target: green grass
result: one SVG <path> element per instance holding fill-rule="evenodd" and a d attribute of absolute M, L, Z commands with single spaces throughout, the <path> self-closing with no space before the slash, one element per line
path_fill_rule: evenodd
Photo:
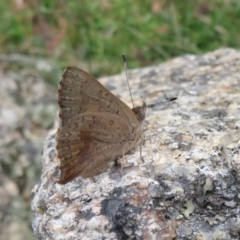
<path fill-rule="evenodd" d="M 16 52 L 39 57 L 49 58 L 60 70 L 68 65 L 73 65 L 87 70 L 97 76 L 118 73 L 122 68 L 121 56 L 124 52 L 128 59 L 128 67 L 132 68 L 155 64 L 177 56 L 189 53 L 197 54 L 213 50 L 222 47 L 230 47 L 239 48 L 240 42 L 240 2 L 235 0 L 203 0 L 199 1 L 189 0 L 182 1 L 158 0 L 146 1 L 138 0 L 134 1 L 108 0 L 89 1 L 85 0 L 77 1 L 50 1 L 46 0 L 40 1 L 24 1 L 24 6 L 17 6 L 15 1 L 1 1 L 0 6 L 1 21 L 0 26 L 0 39 L 1 53 L 11 53 Z"/>

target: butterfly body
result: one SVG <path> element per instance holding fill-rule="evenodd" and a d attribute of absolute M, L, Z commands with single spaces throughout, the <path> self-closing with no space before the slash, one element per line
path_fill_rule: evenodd
<path fill-rule="evenodd" d="M 59 128 L 56 135 L 56 147 L 60 164 L 61 175 L 59 183 L 63 184 L 68 182 L 78 176 L 87 177 L 91 177 L 101 173 L 107 168 L 108 162 L 116 159 L 117 157 L 122 156 L 136 147 L 142 135 L 142 124 L 145 118 L 146 104 L 142 106 L 131 109 L 102 85 L 91 75 L 80 69 L 68 67 L 65 71 L 60 82 L 58 103 L 60 108 L 59 115 Z"/>

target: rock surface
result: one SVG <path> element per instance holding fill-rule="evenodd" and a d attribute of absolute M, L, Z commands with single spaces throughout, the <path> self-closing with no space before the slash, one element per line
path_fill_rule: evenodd
<path fill-rule="evenodd" d="M 199 56 L 186 55 L 157 66 L 129 71 L 130 83 L 135 99 L 140 96 L 148 103 L 163 101 L 167 97 L 179 96 L 175 103 L 162 104 L 148 111 L 145 126 L 143 146 L 143 162 L 140 158 L 139 148 L 131 155 L 126 155 L 124 160 L 127 167 L 118 168 L 111 164 L 106 172 L 92 178 L 83 179 L 79 177 L 64 185 L 56 184 L 59 174 L 58 168 L 59 162 L 56 156 L 55 139 L 56 126 L 50 133 L 44 144 L 42 159 L 42 174 L 41 181 L 33 190 L 32 210 L 33 216 L 33 226 L 35 237 L 39 239 L 79 239 L 83 240 L 116 239 L 239 239 L 240 235 L 240 170 L 240 155 L 239 151 L 240 141 L 240 100 L 239 96 L 240 86 L 240 52 L 233 49 L 222 49 Z M 123 74 L 116 76 L 99 79 L 105 86 L 131 106 L 130 97 Z"/>

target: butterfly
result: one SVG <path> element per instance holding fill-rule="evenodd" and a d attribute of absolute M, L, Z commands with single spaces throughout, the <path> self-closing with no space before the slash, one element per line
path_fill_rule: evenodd
<path fill-rule="evenodd" d="M 73 67 L 67 67 L 60 82 L 58 93 L 59 115 L 59 127 L 56 134 L 56 143 L 57 155 L 60 161 L 60 165 L 61 175 L 58 183 L 64 184 L 72 180 L 78 176 L 85 178 L 92 177 L 101 173 L 107 169 L 109 161 L 113 161 L 119 157 L 123 156 L 130 151 L 136 148 L 141 138 L 146 111 L 146 105 L 145 101 L 141 106 L 130 108 L 127 105 L 108 90 L 95 78 L 83 70 Z"/>

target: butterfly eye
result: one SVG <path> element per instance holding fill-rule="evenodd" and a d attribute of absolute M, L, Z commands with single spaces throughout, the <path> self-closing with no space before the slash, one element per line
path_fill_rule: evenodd
<path fill-rule="evenodd" d="M 140 122 L 141 122 L 145 119 L 146 109 L 146 103 L 143 103 L 143 106 L 139 107 L 136 107 L 131 110 L 135 113 L 135 114 Z"/>
<path fill-rule="evenodd" d="M 145 111 L 142 111 L 142 109 L 140 109 L 137 114 L 138 116 L 138 120 L 139 118 L 142 122 L 145 118 Z"/>

